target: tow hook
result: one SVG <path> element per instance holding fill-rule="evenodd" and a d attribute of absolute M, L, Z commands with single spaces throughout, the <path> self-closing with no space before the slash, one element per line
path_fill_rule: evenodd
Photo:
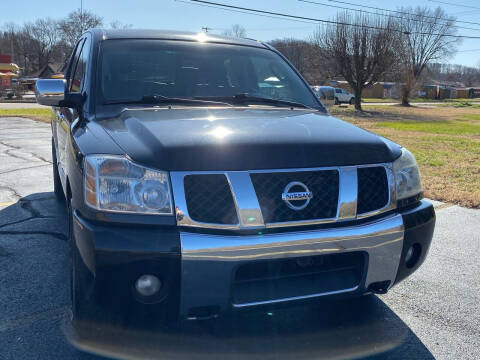
<path fill-rule="evenodd" d="M 386 294 L 390 285 L 391 281 L 389 280 L 384 281 L 371 283 L 368 287 L 368 290 L 373 293 L 378 294 Z"/>

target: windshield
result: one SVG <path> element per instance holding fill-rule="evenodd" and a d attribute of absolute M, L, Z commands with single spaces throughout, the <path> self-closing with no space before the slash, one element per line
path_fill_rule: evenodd
<path fill-rule="evenodd" d="M 155 40 L 137 40 L 108 40 L 103 43 L 100 71 L 100 83 L 102 102 L 106 103 L 119 102 L 137 102 L 149 96 L 159 96 L 171 98 L 197 98 L 234 97 L 240 94 L 246 94 L 250 97 L 265 98 L 299 103 L 311 107 L 319 108 L 320 104 L 315 99 L 308 87 L 286 62 L 272 50 L 251 47 L 204 43 Z"/>

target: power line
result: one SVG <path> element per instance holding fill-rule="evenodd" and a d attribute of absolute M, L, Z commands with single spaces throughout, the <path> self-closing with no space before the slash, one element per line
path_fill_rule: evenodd
<path fill-rule="evenodd" d="M 248 27 L 247 31 L 269 31 L 292 30 L 300 30 L 311 29 L 311 27 L 301 26 L 303 27 L 292 27 L 270 28 L 254 28 Z M 251 13 L 246 11 L 238 11 L 230 9 L 221 8 L 219 7 L 193 3 L 188 0 L 174 0 L 174 1 L 191 5 L 202 6 L 222 10 L 226 11 L 242 13 L 251 15 Z M 264 15 L 264 17 L 276 19 L 286 21 L 290 21 L 292 20 L 279 17 Z M 222 31 L 230 29 L 226 28 L 212 28 L 208 27 L 209 30 L 220 30 Z M 317 22 L 309 21 L 299 21 L 300 22 L 315 25 L 317 24 Z M 263 16 L 260 14 L 253 14 L 257 16 Z"/>
<path fill-rule="evenodd" d="M 307 0 L 298 0 L 298 1 L 311 4 L 329 7 L 334 8 L 341 9 L 349 11 L 354 11 L 362 13 L 377 15 L 386 17 L 390 17 L 394 18 L 403 19 L 403 17 L 401 16 L 392 15 L 375 12 L 357 9 L 354 9 L 335 5 L 327 4 L 315 1 Z M 410 19 L 411 21 L 420 22 L 431 24 L 438 24 L 435 22 L 427 21 L 419 19 L 417 14 L 417 19 L 413 18 Z M 480 31 L 480 29 L 478 28 L 474 28 L 458 26 L 459 25 L 452 25 L 455 27 L 461 29 Z"/>
<path fill-rule="evenodd" d="M 236 11 L 252 15 L 267 15 L 273 16 L 278 19 L 281 18 L 286 18 L 290 20 L 299 21 L 309 22 L 314 24 L 319 22 L 332 24 L 336 24 L 356 27 L 360 27 L 378 30 L 386 30 L 384 28 L 368 25 L 352 24 L 334 21 L 332 20 L 326 20 L 314 18 L 311 18 L 293 15 L 273 12 L 255 9 L 241 7 L 219 3 L 212 2 L 208 1 L 198 0 L 189 0 L 187 1 L 179 0 L 177 1 L 188 3 L 198 3 L 198 5 L 204 5 L 209 7 L 218 8 L 229 9 L 232 11 Z"/>
<path fill-rule="evenodd" d="M 386 28 L 375 26 L 369 25 L 355 24 L 337 21 L 314 18 L 300 16 L 287 14 L 256 9 L 248 8 L 202 0 L 190 0 L 190 2 L 208 5 L 212 7 L 222 8 L 226 8 L 234 10 L 238 10 L 242 12 L 246 12 L 253 15 L 261 14 L 264 15 L 271 15 L 279 17 L 283 17 L 288 19 L 330 24 L 364 28 L 375 30 L 387 30 Z M 480 39 L 480 36 L 454 35 L 448 34 L 444 34 L 420 32 L 405 32 L 400 30 L 390 29 L 392 31 L 409 35 L 412 34 L 457 38 Z"/>
<path fill-rule="evenodd" d="M 262 17 L 275 19 L 279 20 L 290 21 L 294 21 L 315 25 L 319 23 L 315 21 L 300 20 L 298 19 L 287 19 L 283 17 L 269 15 L 254 13 L 256 14 L 252 14 L 252 12 L 237 10 L 239 9 L 230 9 L 222 7 L 204 4 L 197 3 L 193 3 L 189 0 L 174 0 L 177 2 L 185 3 L 187 4 L 218 9 L 226 11 L 246 14 L 259 16 Z"/>
<path fill-rule="evenodd" d="M 369 6 L 362 4 L 355 3 L 337 0 L 328 0 L 326 1 L 337 3 L 354 6 L 358 7 L 371 9 L 389 12 L 395 13 L 412 16 L 416 16 L 416 14 L 404 11 L 398 10 L 393 10 L 382 8 L 377 7 Z M 471 24 L 476 25 L 480 25 L 480 23 L 476 22 L 472 22 L 456 20 L 457 23 Z M 444 18 L 438 18 L 434 16 L 430 16 L 424 15 L 424 17 L 447 21 L 451 20 L 452 19 Z"/>
<path fill-rule="evenodd" d="M 452 15 L 456 16 L 458 15 L 462 15 L 467 16 L 476 15 L 479 11 L 480 13 L 480 10 L 468 10 L 464 11 L 452 13 Z"/>
<path fill-rule="evenodd" d="M 428 0 L 428 1 L 442 4 L 447 5 L 459 7 L 469 8 L 474 9 L 480 10 L 480 7 L 473 6 L 469 5 L 462 4 L 458 4 L 445 1 L 435 0 Z"/>

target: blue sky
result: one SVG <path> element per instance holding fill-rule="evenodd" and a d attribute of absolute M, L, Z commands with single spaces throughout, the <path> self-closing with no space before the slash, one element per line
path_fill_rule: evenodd
<path fill-rule="evenodd" d="M 277 38 L 292 37 L 303 39 L 308 37 L 314 30 L 317 25 L 286 20 L 275 19 L 205 7 L 172 0 L 83 0 L 83 7 L 104 18 L 105 24 L 115 20 L 128 24 L 132 24 L 134 28 L 155 28 L 194 31 L 199 31 L 205 26 L 212 28 L 211 32 L 219 33 L 237 23 L 245 27 L 248 37 L 264 40 L 269 40 Z M 11 7 L 6 15 L 0 11 L 0 25 L 9 22 L 21 23 L 25 21 L 31 21 L 41 17 L 61 18 L 74 9 L 80 7 L 80 0 L 22 0 L 18 2 L 20 8 Z M 297 15 L 326 19 L 332 18 L 336 14 L 337 9 L 300 2 L 296 0 L 212 0 L 233 5 L 248 7 Z M 480 4 L 479 0 L 444 0 L 456 5 L 440 4 L 449 14 L 454 15 L 460 20 L 480 23 Z M 463 40 L 459 48 L 460 52 L 448 62 L 480 67 L 480 39 Z M 435 7 L 439 4 L 429 0 L 392 0 L 388 1 L 372 0 L 343 0 L 345 1 L 395 10 L 398 6 L 424 6 Z M 480 36 L 480 25 L 459 24 L 467 27 L 478 28 L 479 30 L 458 30 L 463 35 Z M 343 6 L 326 0 L 317 0 L 320 2 Z M 458 5 L 478 7 L 479 9 L 464 7 Z"/>

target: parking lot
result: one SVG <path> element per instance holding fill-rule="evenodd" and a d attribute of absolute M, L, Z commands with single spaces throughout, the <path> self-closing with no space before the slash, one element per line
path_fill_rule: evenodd
<path fill-rule="evenodd" d="M 237 315 L 233 318 L 221 319 L 214 324 L 190 323 L 170 333 L 157 334 L 152 349 L 144 349 L 149 358 L 196 359 L 240 359 L 245 358 L 260 359 L 303 358 L 307 359 L 364 357 L 373 353 L 369 359 L 480 359 L 480 260 L 480 211 L 437 202 L 437 224 L 431 249 L 425 264 L 411 277 L 383 296 L 374 296 L 347 302 L 321 303 L 313 307 L 283 310 L 277 312 Z M 52 192 L 50 129 L 48 124 L 13 117 L 0 119 L 0 359 L 93 359 L 97 357 L 78 351 L 67 342 L 63 329 L 68 327 L 69 305 L 69 247 L 66 236 L 65 208 L 56 201 Z M 112 349 L 121 347 L 121 343 L 113 341 Z"/>

